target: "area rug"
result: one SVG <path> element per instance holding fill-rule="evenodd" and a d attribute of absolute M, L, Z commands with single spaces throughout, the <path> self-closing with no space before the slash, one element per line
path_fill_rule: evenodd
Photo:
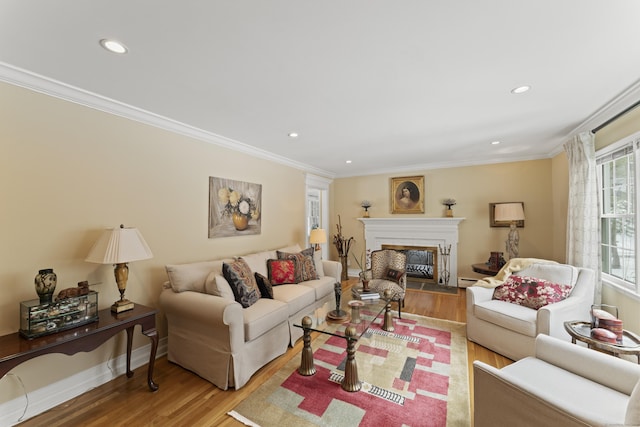
<path fill-rule="evenodd" d="M 394 319 L 395 331 L 391 333 L 381 330 L 382 317 L 378 318 L 358 342 L 356 355 L 359 377 L 363 384 L 361 391 L 349 393 L 341 389 L 346 354 L 344 338 L 322 334 L 313 341 L 316 375 L 306 377 L 297 373 L 301 358 L 297 356 L 261 386 L 229 414 L 249 425 L 265 427 L 276 426 L 387 427 L 470 426 L 470 415 L 465 324 L 403 313 L 403 319 Z"/>
<path fill-rule="evenodd" d="M 458 288 L 454 286 L 447 286 L 430 282 L 423 281 L 417 280 L 407 280 L 407 290 L 417 290 L 422 291 L 442 293 L 449 294 L 458 294 Z"/>

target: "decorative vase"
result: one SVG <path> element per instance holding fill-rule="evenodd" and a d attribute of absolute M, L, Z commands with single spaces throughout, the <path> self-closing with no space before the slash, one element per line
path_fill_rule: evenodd
<path fill-rule="evenodd" d="M 449 208 L 447 209 L 446 209 L 445 213 L 446 217 L 453 217 L 453 210 Z"/>
<path fill-rule="evenodd" d="M 248 217 L 237 212 L 233 212 L 232 219 L 236 230 L 240 231 L 244 230 L 248 227 L 248 223 L 249 219 Z"/>
<path fill-rule="evenodd" d="M 53 294 L 55 290 L 57 283 L 57 276 L 52 269 L 41 269 L 36 276 L 34 282 L 36 291 L 40 299 L 40 303 L 51 303 L 53 299 Z"/>
<path fill-rule="evenodd" d="M 343 255 L 339 257 L 342 267 L 341 280 L 345 281 L 348 280 L 348 269 L 347 256 Z"/>

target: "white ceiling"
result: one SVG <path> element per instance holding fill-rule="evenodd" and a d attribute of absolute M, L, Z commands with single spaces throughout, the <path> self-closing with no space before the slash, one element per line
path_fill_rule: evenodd
<path fill-rule="evenodd" d="M 574 132 L 590 129 L 640 98 L 640 1 L 634 0 L 321 0 L 214 0 L 140 0 L 78 1 L 0 0 L 0 79 L 94 106 L 112 103 L 112 109 L 141 120 L 164 122 L 212 142 L 252 150 L 327 176 L 345 176 L 404 171 L 550 157 Z M 102 50 L 98 40 L 111 37 L 122 41 L 130 50 L 123 56 Z M 516 96 L 509 90 L 524 83 L 533 89 Z M 286 136 L 292 130 L 301 134 L 296 140 Z"/>

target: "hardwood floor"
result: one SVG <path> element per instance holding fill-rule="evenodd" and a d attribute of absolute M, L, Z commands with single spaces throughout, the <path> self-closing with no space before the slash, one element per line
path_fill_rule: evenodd
<path fill-rule="evenodd" d="M 146 365 L 137 369 L 133 378 L 128 379 L 123 375 L 78 397 L 20 424 L 22 426 L 45 426 L 49 427 L 64 426 L 223 426 L 235 427 L 244 425 L 225 415 L 289 361 L 292 357 L 298 357 L 303 344 L 300 339 L 296 346 L 258 371 L 244 387 L 237 391 L 231 390 L 223 391 L 192 373 L 167 361 L 166 357 L 157 359 L 153 378 L 161 386 L 156 393 L 149 392 L 146 381 Z M 461 322 L 466 322 L 466 290 L 460 289 L 457 295 L 408 290 L 404 311 L 425 316 Z M 499 368 L 511 364 L 510 360 L 474 343 L 467 342 L 471 410 L 473 415 L 473 393 L 472 360 L 479 360 Z M 345 290 L 357 281 L 352 279 L 342 284 Z"/>

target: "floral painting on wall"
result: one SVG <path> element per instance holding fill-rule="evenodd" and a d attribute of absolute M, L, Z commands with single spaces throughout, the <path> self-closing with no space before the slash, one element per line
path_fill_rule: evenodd
<path fill-rule="evenodd" d="M 243 235 L 261 234 L 261 195 L 262 185 L 216 177 L 209 177 L 209 238 L 216 238 Z"/>

